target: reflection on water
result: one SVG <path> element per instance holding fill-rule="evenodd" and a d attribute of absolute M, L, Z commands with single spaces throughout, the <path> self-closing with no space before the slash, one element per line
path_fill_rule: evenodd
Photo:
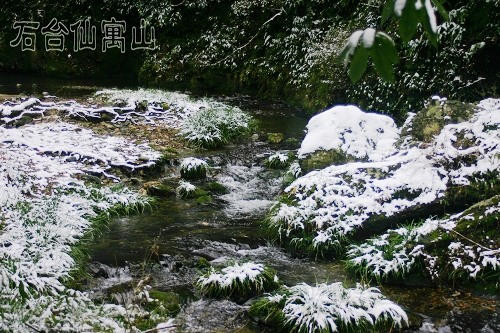
<path fill-rule="evenodd" d="M 137 86 L 137 82 L 130 80 L 117 80 L 113 78 L 105 79 L 84 79 L 56 78 L 41 76 L 13 74 L 7 74 L 0 71 L 0 95 L 15 95 L 24 94 L 28 96 L 34 95 L 36 96 L 40 95 L 44 92 L 48 92 L 50 95 L 54 95 L 61 98 L 77 98 L 91 95 L 96 91 L 105 87 L 109 88 L 113 87 L 120 88 L 132 88 Z"/>

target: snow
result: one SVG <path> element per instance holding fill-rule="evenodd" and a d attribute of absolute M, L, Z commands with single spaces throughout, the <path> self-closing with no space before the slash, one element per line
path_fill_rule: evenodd
<path fill-rule="evenodd" d="M 0 110 L 4 116 L 10 116 L 12 113 L 12 111 L 21 111 L 36 104 L 40 104 L 40 100 L 39 100 L 35 98 L 31 98 L 17 105 L 16 104 L 12 105 L 13 104 L 8 102 L 1 105 L 0 106 Z"/>
<path fill-rule="evenodd" d="M 364 31 L 362 30 L 355 30 L 357 31 L 353 32 L 349 38 L 347 45 L 347 46 L 349 49 L 349 54 L 352 55 L 353 55 L 357 45 Z"/>
<path fill-rule="evenodd" d="M 278 161 L 282 163 L 284 163 L 288 161 L 289 157 L 288 155 L 282 152 L 278 152 L 268 157 L 268 161 L 271 162 Z"/>
<path fill-rule="evenodd" d="M 429 21 L 432 30 L 435 34 L 437 31 L 437 21 L 435 16 L 433 7 L 431 1 L 432 0 L 425 0 L 425 7 Z"/>
<path fill-rule="evenodd" d="M 375 40 L 375 38 L 376 30 L 373 28 L 368 28 L 364 30 L 362 38 L 363 47 L 367 49 L 372 47 Z"/>
<path fill-rule="evenodd" d="M 109 174 L 113 167 L 123 167 L 132 170 L 151 167 L 159 160 L 161 154 L 153 150 L 145 144 L 134 144 L 129 140 L 122 138 L 109 136 L 105 137 L 98 136 L 90 130 L 81 128 L 76 125 L 60 122 L 50 122 L 33 125 L 28 125 L 18 128 L 0 128 L 0 142 L 4 142 L 4 149 L 10 149 L 26 156 L 27 162 L 32 165 L 30 172 L 38 178 L 40 182 L 60 176 L 67 178 L 83 172 L 93 174 L 108 176 L 112 178 L 119 179 Z M 138 160 L 140 156 L 145 156 L 150 160 L 146 162 Z M 75 158 L 68 161 L 68 157 Z"/>
<path fill-rule="evenodd" d="M 395 144 L 399 136 L 399 131 L 392 118 L 380 114 L 364 112 L 354 105 L 349 105 L 345 106 L 336 106 L 321 113 L 311 118 L 307 125 L 307 134 L 302 143 L 298 153 L 298 158 L 303 158 L 308 154 L 312 153 L 318 150 L 326 150 L 339 149 L 345 153 L 360 159 L 367 159 L 371 161 L 379 161 L 396 152 Z"/>
<path fill-rule="evenodd" d="M 177 189 L 179 190 L 177 191 L 183 191 L 188 192 L 186 193 L 192 192 L 196 190 L 196 186 L 187 181 L 181 180 Z"/>
<path fill-rule="evenodd" d="M 407 0 L 396 0 L 394 4 L 394 12 L 396 16 L 401 17 L 402 13 L 403 10 L 406 4 Z"/>

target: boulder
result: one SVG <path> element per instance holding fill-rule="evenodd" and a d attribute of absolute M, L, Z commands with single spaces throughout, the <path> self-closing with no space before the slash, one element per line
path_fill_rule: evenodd
<path fill-rule="evenodd" d="M 163 184 L 158 181 L 152 181 L 144 184 L 143 187 L 146 191 L 147 194 L 151 196 L 166 197 L 172 197 L 176 196 L 176 190 L 173 188 Z"/>
<path fill-rule="evenodd" d="M 365 112 L 353 105 L 339 105 L 331 108 L 311 118 L 307 125 L 307 133 L 298 152 L 299 163 L 304 173 L 331 165 L 343 164 L 355 161 L 378 161 L 397 152 L 395 144 L 399 138 L 399 131 L 393 119 L 386 115 Z"/>

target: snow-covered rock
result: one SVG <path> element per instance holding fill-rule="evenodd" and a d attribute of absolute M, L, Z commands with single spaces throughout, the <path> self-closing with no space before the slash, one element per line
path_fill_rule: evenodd
<path fill-rule="evenodd" d="M 315 169 L 320 169 L 333 164 L 341 164 L 354 161 L 379 161 L 397 152 L 395 144 L 399 138 L 399 130 L 391 117 L 381 114 L 365 112 L 353 105 L 333 107 L 311 118 L 307 126 L 307 133 L 298 152 L 299 162 L 303 171 L 308 172 Z"/>
<path fill-rule="evenodd" d="M 428 216 L 437 206 L 442 212 L 446 204 L 480 201 L 480 196 L 490 196 L 500 193 L 498 182 L 492 182 L 498 175 L 500 148 L 500 100 L 488 99 L 478 104 L 475 112 L 469 120 L 445 125 L 429 144 L 417 145 L 402 144 L 400 148 L 366 145 L 367 137 L 362 135 L 358 137 L 361 142 L 357 143 L 355 137 L 346 141 L 344 131 L 333 131 L 344 138 L 341 142 L 354 142 L 341 149 L 350 154 L 365 152 L 368 161 L 329 166 L 323 169 L 311 172 L 299 178 L 286 188 L 284 198 L 274 209 L 268 223 L 282 238 L 293 243 L 317 248 L 326 247 L 336 244 L 344 237 L 360 230 L 368 231 L 372 234 L 382 232 L 396 223 Z M 304 142 L 299 155 L 313 150 L 311 141 Z M 364 133 L 375 133 L 380 123 L 374 123 L 374 128 L 368 129 Z M 404 125 L 411 129 L 413 116 Z M 351 147 L 363 147 L 354 151 Z M 320 121 L 316 127 L 322 128 Z M 319 142 L 323 136 L 317 136 Z"/>

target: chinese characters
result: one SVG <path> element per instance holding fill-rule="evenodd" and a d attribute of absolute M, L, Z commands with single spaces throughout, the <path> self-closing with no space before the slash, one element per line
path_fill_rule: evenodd
<path fill-rule="evenodd" d="M 53 18 L 48 25 L 42 27 L 40 31 L 45 39 L 45 51 L 63 51 L 65 48 L 66 37 L 72 32 L 73 36 L 73 51 L 78 52 L 85 49 L 92 50 L 96 50 L 97 46 L 97 27 L 91 24 L 90 17 L 84 20 L 80 20 L 70 25 L 68 30 L 65 24 Z M 113 17 L 109 20 L 101 20 L 102 46 L 102 52 L 106 52 L 109 48 L 118 48 L 122 54 L 126 51 L 126 39 L 125 34 L 127 30 L 125 20 L 118 21 Z M 15 21 L 12 28 L 17 29 L 17 35 L 15 39 L 10 42 L 11 47 L 21 47 L 21 51 L 35 51 L 36 47 L 36 32 L 40 26 L 40 22 L 28 21 Z M 140 25 L 138 34 L 136 27 L 132 27 L 132 39 L 130 45 L 130 50 L 154 50 L 156 46 L 155 31 L 154 27 L 148 27 L 145 20 L 141 19 Z"/>

